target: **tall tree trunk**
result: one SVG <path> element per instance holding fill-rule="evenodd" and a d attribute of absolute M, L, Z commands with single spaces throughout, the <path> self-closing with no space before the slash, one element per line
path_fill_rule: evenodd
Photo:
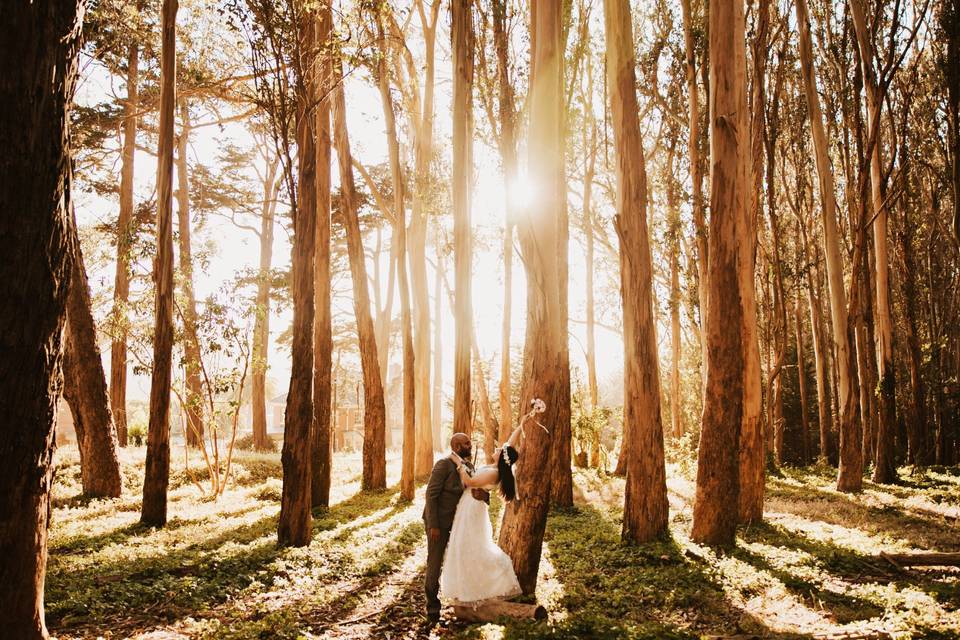
<path fill-rule="evenodd" d="M 92 310 L 87 276 L 78 236 L 75 218 L 71 212 L 69 239 L 73 258 L 70 277 L 70 288 L 67 300 L 67 326 L 64 333 L 63 392 L 72 412 L 81 460 L 81 478 L 84 495 L 94 497 L 117 497 L 121 495 L 122 482 L 117 455 L 117 442 Z"/>
<path fill-rule="evenodd" d="M 415 150 L 414 190 L 412 196 L 412 214 L 408 237 L 410 256 L 410 274 L 413 308 L 416 391 L 416 414 L 419 418 L 415 462 L 416 478 L 426 478 L 433 468 L 434 449 L 440 446 L 439 424 L 433 426 L 430 402 L 430 325 L 429 292 L 426 267 L 426 233 L 429 210 L 428 196 L 430 189 L 433 152 L 434 118 L 435 44 L 440 0 L 433 0 L 429 10 L 429 20 L 422 13 L 424 46 L 424 79 L 423 96 L 420 113 L 411 113 L 411 127 L 415 134 L 414 146 Z"/>
<path fill-rule="evenodd" d="M 377 70 L 377 80 L 385 120 L 393 193 L 393 214 L 395 218 L 395 228 L 397 235 L 393 240 L 397 248 L 397 267 L 401 304 L 401 328 L 403 347 L 403 380 L 402 384 L 403 428 L 400 492 L 403 499 L 411 501 L 414 497 L 414 467 L 416 442 L 415 419 L 415 361 L 406 255 L 406 225 L 404 199 L 404 182 L 400 161 L 400 147 L 397 133 L 393 102 L 390 92 L 387 64 L 388 51 L 383 27 L 382 16 L 377 14 L 377 26 L 381 50 Z"/>
<path fill-rule="evenodd" d="M 0 160 L 0 263 L 0 344 L 4 353 L 0 363 L 0 547 L 0 627 L 8 637 L 29 640 L 47 638 L 43 608 L 51 482 L 53 474 L 54 432 L 61 373 L 62 335 L 70 281 L 70 174 L 69 107 L 77 71 L 77 57 L 81 43 L 82 2 L 63 0 L 55 2 L 33 3 L 20 2 L 4 7 L 5 35 L 0 41 L 0 59 L 11 64 L 0 79 L 0 101 L 4 106 L 0 121 L 0 143 L 5 151 Z"/>
<path fill-rule="evenodd" d="M 747 193 L 748 221 L 746 227 L 738 230 L 741 291 L 743 310 L 743 348 L 744 358 L 742 414 L 739 441 L 740 452 L 739 505 L 739 518 L 741 522 L 755 522 L 763 519 L 764 470 L 766 446 L 764 433 L 759 345 L 758 340 L 755 280 L 756 249 L 757 245 L 756 228 L 761 216 L 760 196 L 763 188 L 764 148 L 766 98 L 764 88 L 767 60 L 770 0 L 759 0 L 757 32 L 752 43 L 753 73 L 750 100 L 751 111 L 749 124 L 752 159 L 748 175 L 752 180 L 752 189 Z M 785 322 L 781 330 L 787 331 Z"/>
<path fill-rule="evenodd" d="M 444 268 L 442 251 L 437 253 L 437 265 L 435 270 L 434 295 L 434 325 L 433 348 L 433 376 L 432 399 L 431 406 L 433 411 L 432 422 L 435 428 L 439 430 L 441 424 L 442 412 L 442 319 L 441 309 L 442 297 L 441 288 Z M 416 446 L 420 447 L 423 441 L 418 437 Z M 415 465 L 417 459 L 415 453 Z"/>
<path fill-rule="evenodd" d="M 663 437 L 660 407 L 660 386 L 652 292 L 652 262 L 647 225 L 647 181 L 636 94 L 635 58 L 629 2 L 625 0 L 604 0 L 608 84 L 616 154 L 617 198 L 616 228 L 620 241 L 621 297 L 623 305 L 624 353 L 624 410 L 625 438 L 631 443 L 627 450 L 627 478 L 622 536 L 625 541 L 641 543 L 662 537 L 667 532 L 668 516 Z"/>
<path fill-rule="evenodd" d="M 202 446 L 204 434 L 203 413 L 203 391 L 201 383 L 200 351 L 197 333 L 197 314 L 193 283 L 190 219 L 190 198 L 187 153 L 191 128 L 188 101 L 182 97 L 179 101 L 181 121 L 181 130 L 177 142 L 177 165 L 178 187 L 176 194 L 178 209 L 179 253 L 181 285 L 185 306 L 181 311 L 184 333 L 184 344 L 186 387 L 186 407 L 187 427 L 185 437 L 188 445 L 196 447 Z"/>
<path fill-rule="evenodd" d="M 586 351 L 588 386 L 591 414 L 595 415 L 599 402 L 599 395 L 596 365 L 594 269 L 595 251 L 595 241 L 593 225 L 592 200 L 592 189 L 595 173 L 597 137 L 597 127 L 594 120 L 591 125 L 591 136 L 589 142 L 589 158 L 584 176 L 583 197 L 583 230 L 585 238 L 585 270 L 586 300 L 585 308 L 586 322 Z M 590 450 L 590 466 L 599 469 L 601 465 L 600 457 L 601 437 L 600 429 L 596 429 L 591 435 Z M 589 83 L 592 89 L 592 66 L 590 66 L 588 74 L 590 78 Z"/>
<path fill-rule="evenodd" d="M 908 452 L 908 461 L 915 466 L 925 466 L 929 462 L 927 454 L 928 447 L 927 438 L 926 386 L 922 374 L 922 348 L 919 334 L 916 283 L 913 275 L 919 273 L 914 254 L 913 239 L 916 229 L 908 206 L 903 212 L 903 218 L 898 238 L 903 259 L 904 275 L 900 277 L 907 338 L 910 381 L 911 415 L 907 430 Z"/>
<path fill-rule="evenodd" d="M 870 170 L 871 197 L 873 209 L 873 233 L 876 283 L 875 316 L 877 321 L 876 344 L 879 378 L 878 391 L 879 423 L 876 444 L 876 463 L 873 474 L 873 481 L 879 483 L 891 483 L 897 480 L 895 459 L 896 403 L 895 393 L 896 389 L 893 340 L 893 322 L 890 292 L 887 240 L 887 211 L 882 181 L 883 166 L 880 130 L 880 114 L 885 93 L 875 76 L 872 34 L 868 33 L 862 0 L 850 0 L 850 9 L 856 33 L 865 88 L 868 122 L 867 133 L 871 141 Z"/>
<path fill-rule="evenodd" d="M 453 432 L 472 434 L 471 405 L 470 357 L 472 332 L 472 298 L 471 294 L 472 240 L 470 201 L 472 170 L 472 136 L 473 130 L 472 99 L 474 42 L 472 4 L 471 0 L 453 0 L 451 5 L 452 19 L 453 97 L 453 143 L 452 193 L 454 222 L 455 320 L 454 406 Z"/>
<path fill-rule="evenodd" d="M 492 7 L 494 42 L 496 50 L 499 91 L 500 136 L 499 147 L 505 182 L 505 216 L 502 248 L 504 264 L 504 299 L 501 332 L 501 372 L 499 386 L 500 419 L 498 440 L 503 443 L 509 438 L 513 423 L 511 396 L 511 353 L 510 346 L 512 311 L 513 229 L 516 218 L 515 205 L 516 197 L 511 192 L 516 186 L 518 166 L 515 116 L 514 93 L 509 73 L 509 43 L 506 23 L 507 13 L 507 0 L 493 0 Z"/>
<path fill-rule="evenodd" d="M 123 139 L 121 172 L 120 205 L 117 234 L 117 258 L 112 315 L 115 333 L 111 346 L 111 375 L 110 388 L 111 402 L 119 445 L 127 446 L 126 398 L 127 356 L 127 307 L 129 292 L 130 266 L 130 250 L 133 233 L 133 215 L 134 201 L 133 186 L 137 125 L 139 106 L 138 88 L 139 76 L 139 43 L 133 40 L 128 47 L 127 90 L 127 98 L 124 108 Z"/>
<path fill-rule="evenodd" d="M 316 219 L 314 266 L 314 308 L 313 419 L 311 445 L 311 504 L 315 507 L 328 507 L 331 482 L 332 459 L 331 440 L 332 351 L 331 268 L 331 164 L 330 100 L 333 87 L 332 68 L 332 12 L 329 0 L 319 4 L 316 25 L 316 38 L 318 49 L 316 64 L 317 74 L 314 85 L 316 101 L 314 119 Z"/>
<path fill-rule="evenodd" d="M 668 219 L 667 223 L 670 258 L 670 296 L 669 300 L 671 336 L 671 362 L 670 393 L 671 430 L 674 440 L 683 436 L 683 425 L 681 419 L 680 384 L 681 335 L 680 314 L 681 295 L 679 274 L 680 270 L 680 253 L 681 223 L 679 206 L 674 175 L 674 165 L 676 146 L 675 140 L 668 149 L 666 176 L 667 184 L 666 191 Z"/>
<path fill-rule="evenodd" d="M 708 301 L 704 326 L 708 358 L 691 539 L 703 543 L 725 546 L 734 545 L 739 499 L 738 447 L 744 399 L 745 360 L 749 352 L 744 342 L 744 279 L 741 273 L 746 262 L 738 254 L 751 249 L 750 234 L 753 230 L 748 191 L 751 187 L 749 123 L 746 102 L 745 33 L 743 5 L 740 1 L 727 3 L 711 2 L 709 6 L 710 104 L 710 198 L 711 220 L 708 271 Z"/>
<path fill-rule="evenodd" d="M 557 424 L 563 397 L 559 372 L 561 353 L 560 288 L 556 251 L 561 213 L 566 192 L 563 151 L 562 48 L 561 0 L 545 0 L 537 3 L 531 21 L 532 43 L 529 146 L 529 173 L 541 196 L 536 203 L 518 214 L 517 231 L 527 279 L 527 318 L 520 406 L 526 408 L 536 397 L 545 401 L 547 411 L 538 418 L 548 429 Z M 511 557 L 521 588 L 528 594 L 535 591 L 550 495 L 550 483 L 544 481 L 549 475 L 553 433 L 549 434 L 535 424 L 528 424 L 520 455 L 523 473 L 517 475 L 518 500 L 507 503 L 498 543 Z"/>
<path fill-rule="evenodd" d="M 155 304 L 155 324 L 153 340 L 153 363 L 151 380 L 149 421 L 141 519 L 142 523 L 153 526 L 164 526 L 167 518 L 167 492 L 169 480 L 170 447 L 169 442 L 169 417 L 173 336 L 174 283 L 173 278 L 172 193 L 174 138 L 174 112 L 176 104 L 176 19 L 179 0 L 163 0 L 162 10 L 160 122 L 158 140 L 157 208 L 156 215 L 158 254 L 154 264 Z"/>
<path fill-rule="evenodd" d="M 700 114 L 699 97 L 696 78 L 696 57 L 691 0 L 681 0 L 685 45 L 685 72 L 689 119 L 688 149 L 691 178 L 693 216 L 696 236 L 698 275 L 698 297 L 700 310 L 701 326 L 706 316 L 708 265 L 708 239 L 709 235 L 705 218 L 703 198 L 703 174 L 700 155 Z M 705 382 L 707 361 L 706 342 L 702 340 L 701 345 L 704 382 Z"/>
<path fill-rule="evenodd" d="M 291 289 L 293 300 L 293 313 L 291 355 L 291 374 L 285 409 L 283 445 L 281 455 L 283 482 L 278 530 L 278 543 L 282 546 L 305 546 L 310 543 L 312 532 L 311 525 L 313 440 L 311 434 L 314 418 L 313 401 L 314 353 L 314 272 L 316 229 L 316 148 L 311 113 L 315 92 L 316 16 L 304 10 L 297 25 L 299 61 L 296 102 L 296 138 L 298 163 L 295 206 L 292 210 L 294 231 L 291 260 Z"/>
<path fill-rule="evenodd" d="M 335 101 L 333 106 L 334 144 L 337 151 L 341 186 L 341 209 L 346 233 L 350 266 L 353 283 L 354 303 L 363 376 L 364 396 L 364 426 L 362 488 L 367 491 L 386 488 L 385 431 L 385 407 L 383 387 L 377 357 L 377 347 L 373 322 L 371 315 L 364 252 L 358 217 L 358 204 L 353 173 L 351 153 L 347 127 L 345 97 L 341 82 L 335 92 Z M 337 67 L 335 78 L 343 78 L 339 58 L 334 63 Z"/>
<path fill-rule="evenodd" d="M 956 3 L 943 2 L 940 8 L 939 23 L 946 40 L 942 65 L 947 93 L 947 105 L 948 141 L 950 161 L 950 181 L 952 189 L 954 231 L 956 242 L 960 245 L 960 8 Z"/>
<path fill-rule="evenodd" d="M 857 396 L 854 384 L 855 367 L 849 341 L 847 307 L 837 225 L 836 204 L 833 175 L 814 72 L 808 10 L 806 0 L 797 0 L 796 5 L 802 72 L 816 162 L 819 185 L 832 325 L 839 392 L 837 397 L 840 419 L 840 456 L 837 486 L 839 491 L 854 492 L 861 490 L 863 461 L 861 447 L 861 428 L 856 409 Z"/>
<path fill-rule="evenodd" d="M 267 158 L 267 173 L 263 181 L 264 201 L 261 208 L 261 227 L 259 237 L 260 242 L 253 343 L 252 380 L 252 413 L 253 445 L 256 450 L 267 450 L 270 446 L 267 430 L 266 415 L 266 372 L 268 367 L 271 271 L 274 230 L 274 218 L 278 191 L 277 172 L 280 158 Z"/>

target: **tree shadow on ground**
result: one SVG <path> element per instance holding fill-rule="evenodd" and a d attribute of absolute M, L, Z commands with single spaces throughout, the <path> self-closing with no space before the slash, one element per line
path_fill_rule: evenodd
<path fill-rule="evenodd" d="M 952 525 L 936 514 L 905 510 L 904 508 L 891 505 L 879 506 L 864 504 L 857 496 L 828 491 L 808 485 L 799 486 L 773 481 L 768 489 L 769 498 L 776 500 L 776 509 L 787 513 L 844 527 L 860 529 L 872 535 L 883 535 L 904 541 L 913 546 L 924 549 L 935 549 L 945 551 L 960 550 L 960 527 Z"/>
<path fill-rule="evenodd" d="M 269 585 L 293 572 L 335 576 L 348 573 L 356 567 L 346 544 L 324 544 L 321 553 L 300 553 L 278 547 L 275 536 L 278 516 L 274 515 L 224 529 L 222 521 L 208 516 L 194 520 L 171 521 L 178 526 L 208 524 L 199 533 L 202 539 L 165 551 L 153 546 L 138 556 L 127 548 L 118 548 L 116 556 L 98 563 L 75 566 L 65 558 L 50 565 L 46 581 L 47 623 L 51 629 L 60 630 L 83 627 L 117 629 L 137 629 L 168 622 L 206 610 L 225 601 L 256 581 Z M 315 531 L 320 532 L 388 508 L 397 491 L 357 494 L 334 506 L 315 521 Z M 130 524 L 119 532 L 118 543 L 156 530 Z M 270 568 L 271 563 L 291 555 L 295 558 L 279 568 Z M 79 543 L 86 550 L 98 542 L 95 536 Z"/>

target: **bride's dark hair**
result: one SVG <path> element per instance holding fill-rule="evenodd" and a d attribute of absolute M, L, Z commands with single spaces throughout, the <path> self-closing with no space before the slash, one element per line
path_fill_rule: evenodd
<path fill-rule="evenodd" d="M 519 457 L 519 452 L 513 447 L 508 445 L 503 448 L 498 456 L 497 464 L 499 479 L 499 487 L 500 493 L 504 500 L 509 502 L 515 499 L 516 495 L 516 485 L 512 467 Z"/>

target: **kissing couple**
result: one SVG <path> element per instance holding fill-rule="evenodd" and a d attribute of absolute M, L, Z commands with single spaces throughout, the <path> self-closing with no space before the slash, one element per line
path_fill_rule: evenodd
<path fill-rule="evenodd" d="M 514 466 L 520 456 L 515 446 L 518 435 L 522 435 L 524 422 L 535 414 L 544 412 L 546 407 L 542 400 L 536 399 L 531 402 L 532 408 L 521 420 L 506 442 L 494 452 L 495 463 L 476 468 L 471 464 L 472 444 L 470 437 L 463 433 L 455 433 L 450 440 L 451 453 L 436 462 L 428 483 L 423 517 L 427 535 L 427 560 L 425 580 L 427 619 L 432 623 L 439 621 L 441 608 L 439 594 L 455 605 L 474 604 L 493 599 L 502 599 L 518 595 L 522 592 L 510 558 L 494 541 L 488 506 L 490 490 L 498 489 L 504 501 L 509 502 L 517 499 Z"/>

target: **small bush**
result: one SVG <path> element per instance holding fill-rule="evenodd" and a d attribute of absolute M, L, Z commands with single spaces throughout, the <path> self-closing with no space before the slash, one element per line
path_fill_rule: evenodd
<path fill-rule="evenodd" d="M 143 446 L 147 431 L 146 425 L 139 422 L 130 425 L 127 432 L 128 438 L 132 441 L 135 446 Z"/>

